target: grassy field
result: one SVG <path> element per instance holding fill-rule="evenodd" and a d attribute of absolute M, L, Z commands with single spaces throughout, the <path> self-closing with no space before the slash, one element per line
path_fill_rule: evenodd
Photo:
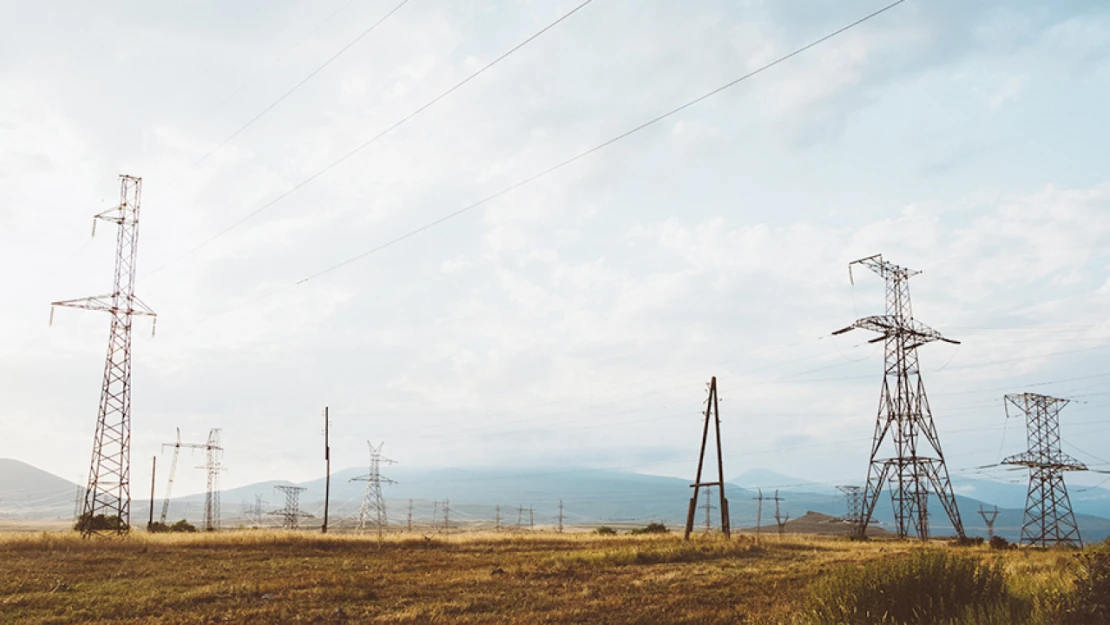
<path fill-rule="evenodd" d="M 734 536 L 732 541 L 702 536 L 686 544 L 675 535 L 602 537 L 588 534 L 472 534 L 448 536 L 393 535 L 383 539 L 269 531 L 245 531 L 206 535 L 134 535 L 124 540 L 81 540 L 70 533 L 0 534 L 0 623 L 363 623 L 813 623 L 807 609 L 812 585 L 845 567 L 878 562 L 922 547 L 916 542 L 862 541 L 803 536 Z M 995 563 L 1009 574 L 1010 590 L 1031 610 L 1043 615 L 1073 587 L 1077 558 L 1070 552 L 1025 550 L 992 551 L 984 547 L 955 548 L 936 543 L 925 548 L 963 554 Z"/>

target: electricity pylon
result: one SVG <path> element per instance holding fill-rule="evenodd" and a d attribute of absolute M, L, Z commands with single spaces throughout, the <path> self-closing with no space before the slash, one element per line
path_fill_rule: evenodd
<path fill-rule="evenodd" d="M 280 515 L 282 518 L 282 526 L 287 529 L 298 529 L 300 518 L 312 518 L 313 515 L 300 511 L 299 502 L 300 493 L 306 490 L 307 488 L 288 485 L 277 485 L 273 487 L 285 495 L 285 505 L 282 509 L 269 513 L 275 515 Z"/>
<path fill-rule="evenodd" d="M 691 486 L 694 490 L 693 495 L 689 503 L 684 535 L 684 539 L 688 540 L 693 529 L 698 502 L 699 488 L 713 486 L 719 487 L 719 504 L 721 516 L 721 530 L 726 539 L 730 537 L 730 524 L 728 506 L 728 502 L 725 496 L 723 462 L 720 428 L 719 405 L 716 379 L 714 375 L 709 384 L 709 395 L 706 402 L 705 419 L 698 465 L 695 481 Z M 702 482 L 702 473 L 705 457 L 711 417 L 715 425 L 718 477 L 717 482 Z"/>
<path fill-rule="evenodd" d="M 1022 542 L 1039 546 L 1056 545 L 1082 546 L 1081 536 L 1073 513 L 1062 472 L 1088 470 L 1084 464 L 1061 451 L 1059 413 L 1069 400 L 1031 393 L 1005 395 L 1007 419 L 1011 405 L 1026 415 L 1029 450 L 1003 459 L 1002 463 L 1028 467 L 1031 473 L 1021 538 Z"/>
<path fill-rule="evenodd" d="M 717 506 L 712 505 L 711 501 L 712 493 L 712 487 L 706 487 L 703 508 L 705 512 L 705 532 L 708 534 L 711 530 L 711 518 L 712 510 L 717 509 Z"/>
<path fill-rule="evenodd" d="M 135 295 L 135 284 L 139 214 L 141 194 L 141 178 L 121 175 L 120 204 L 115 207 L 94 216 L 93 235 L 97 219 L 117 224 L 117 245 L 113 291 L 108 294 L 78 299 L 52 302 L 51 322 L 55 306 L 63 306 L 111 313 L 112 319 L 88 480 L 82 512 L 78 524 L 83 537 L 104 532 L 122 535 L 130 531 L 131 368 L 131 334 L 133 315 L 157 316 L 154 312 Z"/>
<path fill-rule="evenodd" d="M 789 513 L 783 514 L 780 513 L 780 502 L 785 500 L 779 496 L 779 492 L 776 488 L 774 499 L 775 503 L 775 519 L 778 530 L 778 534 L 781 535 L 784 533 L 786 523 L 788 522 L 790 517 Z"/>
<path fill-rule="evenodd" d="M 846 496 L 847 514 L 841 518 L 849 523 L 858 524 L 861 516 L 862 498 L 862 488 L 856 485 L 838 485 L 836 488 Z"/>
<path fill-rule="evenodd" d="M 993 510 L 988 511 L 983 508 L 981 503 L 978 510 L 978 513 L 983 519 L 986 525 L 988 532 L 988 540 L 993 539 L 994 535 L 994 531 L 993 529 L 995 521 L 999 513 L 997 506 L 993 506 Z"/>
<path fill-rule="evenodd" d="M 350 481 L 363 481 L 367 482 L 364 499 L 360 509 L 358 530 L 364 532 L 368 523 L 375 529 L 380 537 L 387 526 L 387 519 L 386 506 L 381 488 L 381 483 L 394 484 L 393 480 L 380 476 L 380 464 L 383 462 L 391 465 L 394 461 L 387 458 L 383 458 L 381 454 L 384 442 L 376 447 L 368 441 L 368 446 L 370 454 L 369 471 L 367 475 L 350 479 Z"/>
<path fill-rule="evenodd" d="M 863 265 L 885 279 L 886 287 L 886 314 L 861 318 L 850 326 L 832 333 L 839 335 L 855 329 L 871 330 L 881 335 L 868 342 L 884 342 L 885 350 L 884 376 L 860 518 L 856 531 L 859 536 L 864 536 L 884 483 L 889 483 L 898 536 L 905 539 L 913 530 L 923 541 L 929 537 L 928 498 L 931 491 L 940 500 L 958 536 L 964 538 L 965 534 L 936 428 L 920 374 L 917 348 L 936 340 L 959 344 L 913 318 L 908 279 L 920 273 L 883 260 L 880 254 L 849 263 L 850 279 L 853 265 Z M 883 456 L 883 443 L 889 439 L 893 442 L 892 455 Z"/>
<path fill-rule="evenodd" d="M 207 477 L 203 525 L 205 531 L 218 531 L 220 524 L 220 496 L 219 477 L 222 470 L 221 462 L 223 449 L 220 443 L 220 428 L 211 428 L 206 443 L 182 443 L 179 427 L 176 442 L 163 444 L 163 448 L 171 446 L 174 450 L 164 499 L 160 518 L 162 523 L 166 523 L 179 452 L 183 448 L 204 450 L 206 454 L 206 463 L 198 468 L 206 469 Z"/>

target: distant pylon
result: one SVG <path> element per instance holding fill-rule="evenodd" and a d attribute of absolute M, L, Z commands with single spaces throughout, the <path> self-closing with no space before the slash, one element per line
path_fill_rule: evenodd
<path fill-rule="evenodd" d="M 500 532 L 502 528 L 501 523 L 501 506 L 497 503 L 495 510 L 495 531 Z"/>
<path fill-rule="evenodd" d="M 563 515 L 564 507 L 563 502 L 560 498 L 558 505 L 557 530 L 558 533 L 563 533 L 564 529 L 564 513 Z"/>
<path fill-rule="evenodd" d="M 71 307 L 112 313 L 112 319 L 88 480 L 82 512 L 77 523 L 84 537 L 103 532 L 124 534 L 130 531 L 130 502 L 131 384 L 131 334 L 133 315 L 155 316 L 154 312 L 135 295 L 138 226 L 142 179 L 121 174 L 120 205 L 94 216 L 93 235 L 97 219 L 117 224 L 117 244 L 113 291 L 109 294 L 52 303 L 51 322 L 55 306 Z"/>
<path fill-rule="evenodd" d="M 393 480 L 380 476 L 380 463 L 391 464 L 395 461 L 382 457 L 381 452 L 384 446 L 384 442 L 376 447 L 368 441 L 368 446 L 370 455 L 369 466 L 369 471 L 367 475 L 351 479 L 350 481 L 365 481 L 367 484 L 362 505 L 360 509 L 358 531 L 365 531 L 368 525 L 378 533 L 379 537 L 387 528 L 387 517 L 386 506 L 381 488 L 381 483 L 394 484 Z"/>
<path fill-rule="evenodd" d="M 212 428 L 204 447 L 206 454 L 206 462 L 203 467 L 207 474 L 207 485 L 205 502 L 204 523 L 204 531 L 217 531 L 220 526 L 220 491 L 219 480 L 222 469 L 221 462 L 223 449 L 220 444 L 220 428 Z"/>
<path fill-rule="evenodd" d="M 757 538 L 761 533 L 762 509 L 762 503 L 764 499 L 761 488 L 758 488 L 758 496 L 752 499 L 757 501 L 757 519 L 756 530 Z"/>
<path fill-rule="evenodd" d="M 860 521 L 862 502 L 862 490 L 860 486 L 854 485 L 838 485 L 836 488 L 845 495 L 846 500 L 847 514 L 841 517 L 846 522 L 857 525 Z"/>
<path fill-rule="evenodd" d="M 1029 467 L 1030 479 L 1021 538 L 1022 542 L 1039 546 L 1056 545 L 1082 546 L 1082 540 L 1071 506 L 1063 476 L 1064 471 L 1087 471 L 1087 466 L 1061 451 L 1059 413 L 1069 400 L 1031 393 L 1005 395 L 1007 414 L 1011 405 L 1026 415 L 1029 450 L 1003 459 L 1002 463 Z"/>
<path fill-rule="evenodd" d="M 408 503 L 407 518 L 407 531 L 412 533 L 413 527 L 413 500 L 414 499 L 410 498 Z"/>
<path fill-rule="evenodd" d="M 716 485 L 719 489 L 719 503 L 721 515 L 721 528 L 723 534 L 727 539 L 730 535 L 730 520 L 728 508 L 728 502 L 725 496 L 723 464 L 721 445 L 719 406 L 716 377 L 712 377 L 709 385 L 709 394 L 706 404 L 704 427 L 695 481 L 691 486 L 694 490 L 693 495 L 689 503 L 684 536 L 687 541 L 693 529 L 698 501 L 699 488 Z M 717 482 L 702 482 L 702 473 L 711 419 L 715 425 L 718 477 Z"/>
<path fill-rule="evenodd" d="M 300 493 L 308 489 L 301 487 L 287 485 L 277 485 L 273 488 L 285 494 L 285 507 L 270 514 L 282 516 L 282 526 L 287 529 L 298 529 L 300 518 L 312 518 L 313 515 L 300 511 L 299 502 Z"/>
<path fill-rule="evenodd" d="M 712 505 L 711 501 L 712 491 L 712 486 L 706 487 L 705 494 L 705 501 L 703 507 L 705 511 L 705 532 L 708 533 L 711 531 L 711 511 L 718 507 Z"/>
<path fill-rule="evenodd" d="M 997 506 L 994 506 L 992 511 L 984 510 L 984 509 L 981 503 L 978 510 L 978 513 L 983 519 L 986 525 L 988 532 L 988 540 L 993 539 L 994 535 L 994 531 L 993 529 L 995 521 L 999 513 Z"/>
<path fill-rule="evenodd" d="M 220 496 L 219 477 L 222 470 L 221 462 L 223 449 L 220 444 L 220 429 L 214 428 L 210 430 L 206 443 L 184 443 L 181 439 L 180 428 L 176 433 L 177 437 L 175 443 L 164 443 L 161 447 L 173 447 L 173 454 L 160 519 L 162 523 L 166 524 L 179 453 L 181 448 L 200 449 L 206 451 L 206 463 L 198 468 L 206 469 L 207 481 L 203 525 L 204 531 L 215 531 L 219 529 L 220 521 Z"/>
<path fill-rule="evenodd" d="M 790 516 L 788 513 L 780 514 L 780 502 L 785 500 L 779 496 L 779 492 L 776 488 L 774 499 L 775 503 L 775 519 L 778 530 L 778 534 L 781 535 L 784 533 L 786 523 L 789 521 Z"/>
<path fill-rule="evenodd" d="M 905 539 L 913 529 L 923 541 L 930 536 L 927 507 L 930 490 L 938 497 L 959 537 L 965 536 L 961 519 L 919 368 L 917 347 L 937 340 L 959 344 L 913 318 L 908 282 L 909 278 L 920 273 L 883 260 L 880 254 L 849 263 L 850 279 L 852 266 L 858 264 L 868 268 L 886 280 L 886 314 L 863 318 L 832 334 L 837 335 L 859 328 L 876 332 L 881 335 L 869 342 L 883 341 L 885 345 L 884 377 L 870 457 L 868 479 L 863 496 L 862 509 L 856 531 L 858 536 L 864 536 L 884 483 L 889 481 L 898 536 Z M 893 455 L 886 457 L 879 456 L 889 433 L 893 443 Z M 936 457 L 929 456 L 930 447 Z"/>

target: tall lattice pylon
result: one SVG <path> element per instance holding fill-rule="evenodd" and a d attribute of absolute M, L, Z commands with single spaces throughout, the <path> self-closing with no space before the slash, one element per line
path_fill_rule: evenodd
<path fill-rule="evenodd" d="M 695 482 L 691 486 L 694 490 L 689 503 L 685 529 L 684 538 L 688 540 L 693 530 L 698 502 L 699 488 L 717 486 L 719 490 L 719 505 L 721 517 L 721 531 L 726 539 L 730 537 L 730 520 L 728 502 L 725 495 L 722 448 L 721 441 L 718 392 L 716 378 L 712 377 L 708 387 L 709 394 L 706 403 L 704 427 Z M 711 419 L 715 427 L 718 476 L 718 480 L 713 482 L 702 482 L 702 474 Z"/>
<path fill-rule="evenodd" d="M 368 474 L 364 476 L 353 478 L 349 481 L 363 481 L 367 483 L 363 502 L 360 508 L 358 531 L 365 531 L 368 525 L 377 532 L 379 536 L 386 530 L 388 521 L 386 507 L 381 488 L 381 483 L 392 484 L 396 482 L 380 475 L 380 463 L 391 464 L 395 462 L 382 456 L 383 442 L 376 447 L 368 441 L 368 446 L 370 455 L 369 470 Z"/>
<path fill-rule="evenodd" d="M 130 529 L 131 364 L 131 332 L 134 315 L 156 316 L 154 312 L 135 295 L 135 283 L 141 184 L 141 178 L 121 175 L 120 205 L 94 216 L 93 234 L 97 219 L 117 224 L 117 247 L 113 291 L 108 294 L 78 299 L 52 302 L 51 321 L 54 307 L 61 306 L 108 312 L 112 315 L 110 332 L 87 488 L 78 527 L 84 537 L 100 533 L 126 534 Z"/>
<path fill-rule="evenodd" d="M 905 539 L 912 531 L 923 540 L 929 538 L 928 501 L 930 493 L 935 494 L 944 508 L 958 536 L 965 536 L 939 438 L 920 374 L 917 348 L 937 340 L 959 344 L 913 318 L 908 278 L 921 273 L 883 260 L 880 254 L 849 263 L 850 278 L 853 264 L 864 266 L 884 278 L 886 285 L 886 314 L 866 317 L 832 334 L 837 335 L 859 328 L 876 332 L 881 335 L 869 342 L 884 342 L 885 352 L 884 376 L 860 518 L 856 530 L 857 535 L 864 536 L 884 483 L 889 483 L 898 536 Z M 884 446 L 889 439 L 893 445 Z"/>
<path fill-rule="evenodd" d="M 220 443 L 220 428 L 212 428 L 204 447 L 206 454 L 206 462 L 203 466 L 207 474 L 207 483 L 205 503 L 204 526 L 205 531 L 217 531 L 220 526 L 220 490 L 219 481 L 222 468 L 221 464 L 223 449 Z"/>
<path fill-rule="evenodd" d="M 298 529 L 300 519 L 305 518 L 310 518 L 314 515 L 301 511 L 299 504 L 300 494 L 307 488 L 288 485 L 276 485 L 274 488 L 285 495 L 285 505 L 282 509 L 269 513 L 274 515 L 278 515 L 282 517 L 282 527 L 288 529 Z"/>
<path fill-rule="evenodd" d="M 983 519 L 987 528 L 988 534 L 988 541 L 994 538 L 994 524 L 999 514 L 998 506 L 993 506 L 993 510 L 985 510 L 981 503 L 978 510 L 978 513 Z"/>
<path fill-rule="evenodd" d="M 1009 419 L 1011 405 L 1026 416 L 1029 450 L 1003 459 L 1002 463 L 1029 467 L 1030 479 L 1021 538 L 1024 543 L 1041 546 L 1056 545 L 1082 546 L 1081 536 L 1073 513 L 1063 476 L 1064 471 L 1088 471 L 1084 464 L 1061 451 L 1059 413 L 1069 400 L 1031 393 L 1005 395 L 1005 404 Z"/>

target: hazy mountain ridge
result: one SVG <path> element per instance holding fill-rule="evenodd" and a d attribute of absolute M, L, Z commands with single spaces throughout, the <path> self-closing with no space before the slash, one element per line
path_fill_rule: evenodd
<path fill-rule="evenodd" d="M 382 473 L 397 483 L 382 485 L 392 523 L 407 521 L 409 499 L 416 522 L 442 521 L 443 500 L 450 500 L 452 522 L 493 521 L 499 504 L 504 524 L 529 523 L 529 508 L 536 525 L 554 524 L 560 499 L 564 503 L 565 523 L 645 522 L 653 519 L 678 527 L 684 522 L 691 492 L 690 480 L 609 470 L 554 468 L 539 468 L 511 473 L 499 468 L 437 469 L 425 470 L 390 466 Z M 778 487 L 781 513 L 797 520 L 809 511 L 837 517 L 846 513 L 846 503 L 832 486 L 815 484 L 757 468 L 740 475 L 726 487 L 733 527 L 752 527 L 758 523 L 757 487 L 769 498 Z M 18 461 L 0 459 L 0 519 L 72 519 L 77 485 Z M 986 535 L 985 524 L 976 512 L 980 505 L 990 508 L 997 503 L 986 497 L 997 494 L 1000 513 L 995 526 L 996 533 L 1014 539 L 1019 537 L 1024 505 L 1024 485 L 961 478 L 953 480 L 965 530 L 972 535 Z M 222 517 L 226 526 L 257 522 L 253 508 L 258 494 L 264 499 L 262 523 L 277 523 L 275 512 L 284 506 L 284 498 L 273 486 L 293 482 L 273 480 L 225 490 L 221 492 Z M 332 474 L 330 516 L 335 524 L 358 517 L 366 483 L 350 479 L 366 475 L 366 468 L 347 468 Z M 1110 490 L 1090 489 L 1083 498 L 1073 496 L 1074 508 L 1085 539 L 1094 542 L 1110 534 L 1110 513 L 1106 513 Z M 198 523 L 203 513 L 204 493 L 172 498 L 168 519 L 186 518 Z M 319 518 L 323 514 L 324 478 L 297 483 L 306 489 L 300 496 L 301 509 Z M 938 500 L 930 499 L 933 535 L 953 533 Z M 874 517 L 888 530 L 893 519 L 889 498 L 883 496 L 876 505 Z M 134 523 L 144 522 L 149 513 L 149 499 L 136 498 L 131 506 Z M 763 501 L 761 525 L 774 526 L 774 501 Z M 154 504 L 156 514 L 160 512 L 163 484 L 159 484 Z M 704 499 L 698 502 L 698 524 L 703 523 Z M 1018 507 L 1013 505 L 1017 488 L 1021 491 Z M 715 488 L 711 503 L 718 505 Z M 306 526 L 320 522 L 306 519 Z M 963 493 L 983 494 L 973 498 Z"/>

